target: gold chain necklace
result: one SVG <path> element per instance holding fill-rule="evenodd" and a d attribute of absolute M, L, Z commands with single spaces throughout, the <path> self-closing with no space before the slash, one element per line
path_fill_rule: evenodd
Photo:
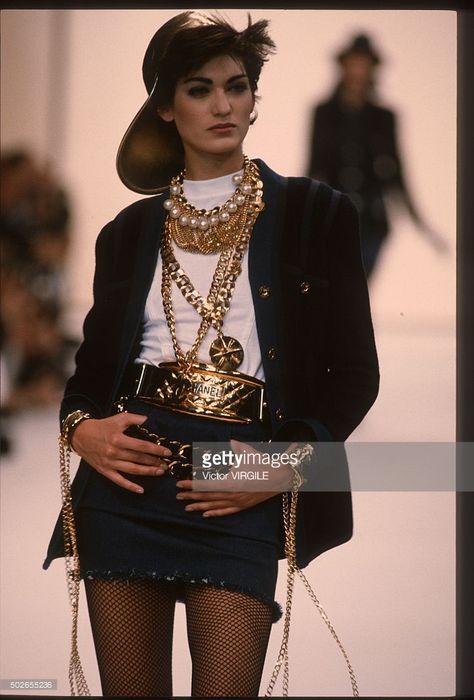
<path fill-rule="evenodd" d="M 212 324 L 215 328 L 219 337 L 211 343 L 210 351 L 211 359 L 219 370 L 235 370 L 243 361 L 243 349 L 238 341 L 222 334 L 223 319 L 229 308 L 237 277 L 241 270 L 241 261 L 247 247 L 251 232 L 249 228 L 231 251 L 223 251 L 220 255 L 206 301 L 200 296 L 172 254 L 169 230 L 165 232 L 162 250 L 163 260 L 162 287 L 163 305 L 177 360 L 188 368 L 195 362 L 198 350 Z M 175 318 L 172 306 L 171 286 L 173 278 L 184 297 L 202 317 L 196 338 L 190 350 L 185 355 L 177 342 Z"/>
<path fill-rule="evenodd" d="M 227 310 L 230 302 L 230 297 L 228 293 L 230 285 L 234 286 L 237 278 L 241 271 L 241 260 L 248 242 L 248 235 L 242 236 L 240 241 L 229 251 L 223 251 L 219 257 L 207 299 L 203 298 L 195 288 L 190 279 L 174 256 L 169 233 L 165 232 L 162 250 L 162 254 L 165 270 L 165 275 L 169 275 L 185 298 L 203 318 L 208 317 L 212 323 L 218 318 L 222 318 Z M 226 287 L 222 286 L 225 279 Z M 215 301 L 220 303 L 216 306 Z"/>
<path fill-rule="evenodd" d="M 243 174 L 237 174 L 232 177 L 233 183 L 236 187 L 234 194 L 221 206 L 208 210 L 198 209 L 188 202 L 183 194 L 182 185 L 185 174 L 184 170 L 171 180 L 169 199 L 165 200 L 163 206 L 168 212 L 169 225 L 172 238 L 176 245 L 186 251 L 206 254 L 219 253 L 232 247 L 251 216 L 254 204 L 262 201 L 262 185 L 257 165 L 244 156 L 244 167 Z"/>
<path fill-rule="evenodd" d="M 260 211 L 264 208 L 260 180 L 257 166 L 252 163 L 256 171 L 256 177 L 260 186 L 246 204 L 247 212 L 245 225 L 238 233 L 231 248 L 222 250 L 210 287 L 208 295 L 205 300 L 196 290 L 174 255 L 172 247 L 174 219 L 169 214 L 165 221 L 162 244 L 162 294 L 164 311 L 171 336 L 176 358 L 185 369 L 191 368 L 196 359 L 198 350 L 211 326 L 216 329 L 218 336 L 210 346 L 210 357 L 217 369 L 226 371 L 234 370 L 241 364 L 244 354 L 241 344 L 234 338 L 223 335 L 222 329 L 224 317 L 229 308 L 237 279 L 241 271 L 241 262 L 247 248 L 253 227 Z M 201 321 L 195 341 L 188 352 L 184 353 L 179 346 L 176 333 L 176 325 L 172 303 L 171 286 L 172 279 L 176 283 L 184 297 L 201 316 Z"/>

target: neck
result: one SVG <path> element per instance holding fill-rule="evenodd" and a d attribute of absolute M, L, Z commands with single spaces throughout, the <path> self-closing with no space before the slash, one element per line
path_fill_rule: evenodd
<path fill-rule="evenodd" d="M 368 98 L 368 90 L 363 86 L 356 85 L 352 86 L 347 85 L 342 87 L 340 95 L 342 102 L 347 105 L 354 108 L 360 108 L 367 102 Z"/>
<path fill-rule="evenodd" d="M 239 151 L 228 154 L 205 154 L 205 155 L 187 152 L 185 158 L 186 178 L 190 180 L 206 180 L 221 177 L 237 171 L 243 167 L 244 158 L 241 148 Z"/>

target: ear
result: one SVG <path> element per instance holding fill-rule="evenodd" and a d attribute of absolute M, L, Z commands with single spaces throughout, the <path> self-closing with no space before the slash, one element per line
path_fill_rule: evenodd
<path fill-rule="evenodd" d="M 157 108 L 157 114 L 166 122 L 172 122 L 174 119 L 174 114 L 173 110 L 171 106 L 166 106 L 168 107 L 161 107 Z"/>

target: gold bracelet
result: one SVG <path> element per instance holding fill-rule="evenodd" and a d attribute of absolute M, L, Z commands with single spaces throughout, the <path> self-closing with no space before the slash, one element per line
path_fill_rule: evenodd
<path fill-rule="evenodd" d="M 69 449 L 73 449 L 71 444 L 72 436 L 74 431 L 82 421 L 92 418 L 90 414 L 81 410 L 77 410 L 67 415 L 62 423 L 61 432 L 61 438 Z"/>
<path fill-rule="evenodd" d="M 291 455 L 296 455 L 297 459 L 296 464 L 291 461 L 288 463 L 294 472 L 293 485 L 292 483 L 293 489 L 299 489 L 307 480 L 304 476 L 304 468 L 307 463 L 311 461 L 314 450 L 313 446 L 308 443 L 301 447 L 297 447 L 296 449 L 291 451 Z"/>

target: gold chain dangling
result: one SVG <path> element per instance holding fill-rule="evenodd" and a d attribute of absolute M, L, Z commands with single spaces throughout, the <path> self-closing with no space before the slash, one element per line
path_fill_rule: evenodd
<path fill-rule="evenodd" d="M 298 495 L 298 486 L 295 478 L 291 496 L 291 503 L 289 507 L 289 496 L 286 492 L 282 494 L 283 504 L 283 515 L 285 535 L 285 553 L 287 561 L 287 591 L 283 635 L 278 657 L 265 693 L 265 697 L 271 696 L 282 665 L 284 666 L 283 679 L 283 697 L 288 697 L 289 679 L 289 637 L 295 573 L 300 577 L 311 599 L 317 608 L 322 618 L 341 651 L 347 666 L 351 684 L 353 697 L 359 697 L 359 691 L 355 675 L 346 652 L 338 637 L 334 628 L 306 577 L 298 566 L 296 558 L 296 511 Z"/>
<path fill-rule="evenodd" d="M 75 523 L 72 502 L 70 479 L 70 461 L 71 449 L 68 442 L 67 435 L 61 434 L 59 437 L 60 481 L 62 504 L 62 517 L 67 585 L 72 614 L 71 649 L 69 667 L 69 679 L 71 696 L 91 696 L 83 670 L 78 649 L 78 629 L 80 582 L 80 570 Z"/>

